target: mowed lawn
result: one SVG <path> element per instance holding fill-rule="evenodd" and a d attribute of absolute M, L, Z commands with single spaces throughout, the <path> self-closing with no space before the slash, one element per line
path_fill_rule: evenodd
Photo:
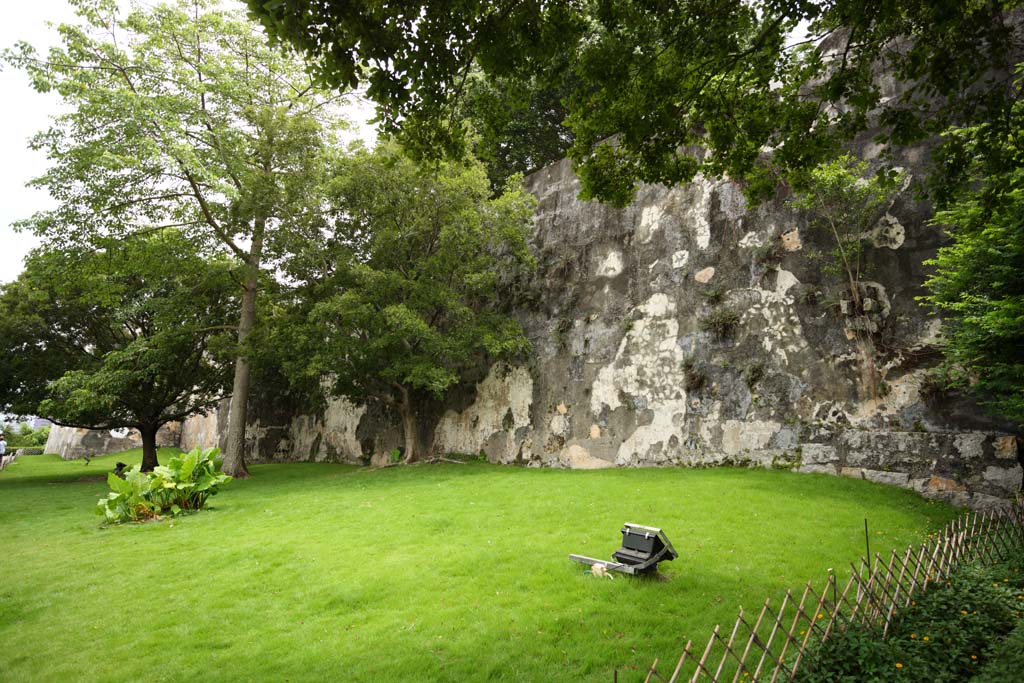
<path fill-rule="evenodd" d="M 833 477 L 747 469 L 622 469 L 599 471 L 538 470 L 470 463 L 372 469 L 323 464 L 256 465 L 249 480 L 232 482 L 212 501 L 213 509 L 171 521 L 103 528 L 92 508 L 107 486 L 96 478 L 137 453 L 67 463 L 53 456 L 24 456 L 0 475 L 0 681 L 602 681 L 640 681 L 655 657 L 674 662 L 689 637 L 703 644 L 717 622 L 731 626 L 739 608 L 758 609 L 765 598 L 847 567 L 864 552 L 864 517 L 870 518 L 872 551 L 907 546 L 955 516 L 958 511 L 899 489 Z M 569 552 L 607 558 L 618 546 L 623 521 L 664 527 L 682 557 L 662 566 L 662 580 L 595 578 L 567 559 Z"/>

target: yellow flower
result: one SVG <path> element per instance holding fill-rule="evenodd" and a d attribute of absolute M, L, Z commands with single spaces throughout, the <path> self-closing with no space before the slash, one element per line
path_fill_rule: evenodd
<path fill-rule="evenodd" d="M 916 633 L 912 633 L 911 635 L 910 633 L 910 637 L 911 639 L 915 639 L 917 638 Z"/>
<path fill-rule="evenodd" d="M 897 662 L 895 665 L 895 667 L 899 669 L 904 667 L 903 666 L 902 663 Z"/>
<path fill-rule="evenodd" d="M 928 636 L 924 636 L 923 639 L 925 641 L 929 641 L 929 637 Z"/>
<path fill-rule="evenodd" d="M 817 616 L 818 620 L 819 620 L 823 619 L 825 615 L 823 613 L 819 613 Z"/>
<path fill-rule="evenodd" d="M 966 615 L 969 613 L 965 610 L 961 610 L 960 612 L 962 615 Z"/>
<path fill-rule="evenodd" d="M 972 660 L 977 660 L 977 656 L 976 655 L 972 655 L 970 656 Z"/>

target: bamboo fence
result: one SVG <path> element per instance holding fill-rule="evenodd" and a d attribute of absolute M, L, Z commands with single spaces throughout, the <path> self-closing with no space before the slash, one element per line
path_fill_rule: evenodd
<path fill-rule="evenodd" d="M 887 558 L 876 553 L 872 564 L 862 557 L 858 567 L 851 563 L 852 575 L 843 585 L 831 571 L 821 590 L 816 590 L 809 581 L 799 596 L 788 590 L 778 606 L 766 599 L 760 610 L 749 614 L 742 609 L 733 627 L 725 631 L 716 627 L 703 650 L 694 649 L 692 641 L 687 642 L 677 663 L 670 674 L 659 669 L 657 659 L 648 671 L 643 683 L 700 683 L 732 683 L 792 681 L 808 648 L 855 623 L 881 628 L 884 639 L 897 611 L 907 606 L 934 583 L 944 581 L 960 566 L 974 562 L 992 564 L 1009 558 L 1010 554 L 1024 548 L 1024 502 L 1019 500 L 1006 510 L 995 512 L 971 512 L 957 519 L 919 545 L 908 547 L 903 553 L 893 550 Z"/>

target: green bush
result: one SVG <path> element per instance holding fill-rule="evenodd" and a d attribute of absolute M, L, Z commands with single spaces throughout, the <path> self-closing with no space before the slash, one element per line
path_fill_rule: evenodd
<path fill-rule="evenodd" d="M 969 680 L 990 659 L 1001 641 L 1020 621 L 1024 607 L 1024 575 L 1022 571 L 1024 557 L 1014 557 L 1008 563 L 986 568 L 970 566 L 958 570 L 948 581 L 932 586 L 928 592 L 899 612 L 891 625 L 887 639 L 882 640 L 880 629 L 853 624 L 843 633 L 836 633 L 825 642 L 811 648 L 801 665 L 797 680 L 803 683 L 853 683 L 861 681 L 880 681 L 934 683 L 951 683 Z"/>
<path fill-rule="evenodd" d="M 905 676 L 903 665 L 895 667 L 899 659 L 891 640 L 882 640 L 880 629 L 866 628 L 859 624 L 852 624 L 844 631 L 833 633 L 827 641 L 811 646 L 801 663 L 796 680 L 801 683 L 862 683 L 870 681 L 900 682 L 914 680 Z"/>
<path fill-rule="evenodd" d="M 909 680 L 948 683 L 968 680 L 977 670 L 986 657 L 990 647 L 1008 634 L 1016 625 L 1017 593 L 1008 582 L 1004 582 L 1005 573 L 994 568 L 984 569 L 968 567 L 956 573 L 948 582 L 932 589 L 913 606 L 901 614 L 892 631 L 891 638 L 898 647 L 897 652 L 906 668 L 914 674 Z"/>
<path fill-rule="evenodd" d="M 113 490 L 98 502 L 97 513 L 103 515 L 108 523 L 118 523 L 130 521 L 142 521 L 166 514 L 177 515 L 183 512 L 203 509 L 209 497 L 217 493 L 219 486 L 229 482 L 233 478 L 220 471 L 222 460 L 218 458 L 219 448 L 197 449 L 174 456 L 166 466 L 159 466 L 149 473 L 141 472 L 138 465 L 127 471 L 123 479 L 112 473 L 108 475 L 108 483 Z"/>
<path fill-rule="evenodd" d="M 1015 680 L 1019 677 L 1024 669 L 1024 620 L 1022 620 L 1006 640 L 993 650 L 989 659 L 978 675 L 971 679 L 971 683 L 1004 683 Z"/>
<path fill-rule="evenodd" d="M 3 427 L 3 434 L 8 443 L 8 448 L 12 449 L 16 448 L 39 447 L 44 446 L 47 440 L 50 429 L 49 427 L 42 427 L 38 429 L 33 429 L 28 423 L 22 423 L 17 426 L 7 425 Z"/>

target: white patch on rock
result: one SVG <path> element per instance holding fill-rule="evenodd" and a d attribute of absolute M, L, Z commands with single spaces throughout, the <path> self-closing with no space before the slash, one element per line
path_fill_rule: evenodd
<path fill-rule="evenodd" d="M 692 227 L 695 241 L 699 250 L 706 250 L 710 244 L 711 233 L 710 216 L 711 200 L 715 185 L 701 174 L 697 174 L 690 185 L 695 195 L 686 212 L 684 222 Z"/>
<path fill-rule="evenodd" d="M 640 223 L 637 230 L 637 238 L 641 244 L 646 244 L 650 242 L 654 235 L 660 228 L 661 221 L 664 216 L 664 210 L 659 206 L 653 205 L 643 207 L 641 214 Z"/>
<path fill-rule="evenodd" d="M 781 424 L 773 421 L 751 420 L 753 421 L 727 420 L 722 424 L 722 450 L 729 455 L 735 455 L 765 449 L 781 428 Z"/>
<path fill-rule="evenodd" d="M 918 347 L 935 344 L 939 342 L 941 338 L 942 319 L 938 318 L 932 318 L 927 324 L 922 338 L 918 343 Z"/>
<path fill-rule="evenodd" d="M 742 248 L 754 248 L 763 246 L 764 242 L 764 237 L 758 233 L 752 231 L 749 232 L 739 241 L 738 246 Z"/>
<path fill-rule="evenodd" d="M 794 286 L 800 284 L 799 280 L 789 271 L 779 269 L 777 272 L 775 293 L 780 299 L 784 299 L 789 290 Z"/>
<path fill-rule="evenodd" d="M 316 459 L 321 460 L 328 458 L 330 448 L 349 461 L 358 461 L 362 455 L 362 450 L 356 434 L 360 422 L 366 411 L 366 406 L 356 404 L 345 398 L 330 398 L 324 416 L 323 433 Z"/>
<path fill-rule="evenodd" d="M 878 248 L 887 248 L 895 250 L 901 247 L 905 243 L 906 230 L 895 216 L 886 213 L 871 231 L 868 236 L 874 246 Z"/>
<path fill-rule="evenodd" d="M 562 450 L 559 454 L 559 462 L 564 466 L 574 469 L 601 469 L 613 467 L 614 463 L 593 456 L 583 447 L 577 444 L 572 444 Z"/>
<path fill-rule="evenodd" d="M 689 261 L 689 251 L 685 250 L 680 250 L 672 253 L 672 267 L 675 269 L 685 268 Z"/>
<path fill-rule="evenodd" d="M 187 451 L 197 448 L 206 448 L 215 446 L 219 443 L 218 408 L 205 415 L 192 415 L 182 423 L 179 446 L 182 450 Z M 56 451 L 46 450 L 47 454 Z"/>
<path fill-rule="evenodd" d="M 620 445 L 616 461 L 619 465 L 643 459 L 657 444 L 666 449 L 670 437 L 677 433 L 686 414 L 685 373 L 683 369 L 684 354 L 677 344 L 679 328 L 675 302 L 663 293 L 656 293 L 636 309 L 639 316 L 622 339 L 615 358 L 610 364 L 600 369 L 591 389 L 591 412 L 597 418 L 605 408 L 614 410 L 622 405 L 621 397 L 628 397 L 644 403 L 654 414 L 650 424 L 639 427 Z"/>
<path fill-rule="evenodd" d="M 784 233 L 780 237 L 784 250 L 788 252 L 794 252 L 802 249 L 802 241 L 798 227 Z"/>
<path fill-rule="evenodd" d="M 771 290 L 760 288 L 754 288 L 750 291 L 757 293 L 759 298 L 744 314 L 743 321 L 754 320 L 762 336 L 762 346 L 767 353 L 776 355 L 784 365 L 789 365 L 789 354 L 799 353 L 808 348 L 799 319 L 794 313 L 793 305 L 794 301 L 790 291 L 800 281 L 790 272 L 779 268 L 776 272 L 775 288 Z"/>
<path fill-rule="evenodd" d="M 493 365 L 484 381 L 477 385 L 475 402 L 461 413 L 450 410 L 444 414 L 435 429 L 433 448 L 441 453 L 479 453 L 497 433 L 505 442 L 504 452 L 497 456 L 503 461 L 513 461 L 522 445 L 515 442 L 515 433 L 521 428 L 530 426 L 530 412 L 533 396 L 533 381 L 528 369 L 521 367 L 507 368 L 503 363 Z M 506 430 L 508 413 L 511 413 L 511 423 Z"/>
<path fill-rule="evenodd" d="M 705 284 L 711 281 L 715 274 L 715 268 L 709 266 L 695 273 L 694 280 L 700 283 Z"/>
<path fill-rule="evenodd" d="M 907 373 L 897 378 L 886 380 L 889 390 L 885 396 L 865 400 L 858 403 L 855 412 L 850 416 L 851 424 L 858 427 L 867 427 L 871 425 L 880 417 L 893 416 L 899 413 L 904 409 L 921 401 L 920 391 L 927 373 L 925 369 L 918 369 Z M 856 355 L 857 362 L 861 362 L 860 355 Z"/>
<path fill-rule="evenodd" d="M 549 431 L 553 434 L 564 438 L 569 435 L 570 427 L 570 421 L 567 416 L 560 414 L 555 414 L 549 422 Z"/>
<path fill-rule="evenodd" d="M 598 267 L 597 276 L 605 278 L 614 278 L 623 272 L 624 267 L 622 255 L 619 251 L 610 251 Z"/>
<path fill-rule="evenodd" d="M 311 460 L 319 462 L 327 461 L 342 462 L 357 464 L 362 462 L 363 453 L 356 434 L 360 422 L 366 411 L 366 407 L 355 403 L 344 397 L 329 397 L 323 415 L 319 417 L 312 415 L 299 415 L 292 418 L 289 427 L 289 438 L 280 456 L 300 461 Z M 329 382 L 325 382 L 323 386 L 325 393 L 330 391 Z M 253 438 L 259 438 L 259 430 L 255 430 Z"/>

